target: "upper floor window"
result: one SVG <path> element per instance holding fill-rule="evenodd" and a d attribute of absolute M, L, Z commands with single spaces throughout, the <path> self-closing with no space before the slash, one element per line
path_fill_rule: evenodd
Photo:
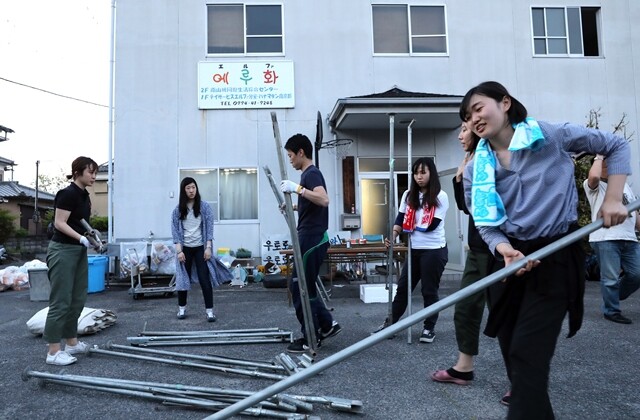
<path fill-rule="evenodd" d="M 429 54 L 444 55 L 448 53 L 445 11 L 445 6 L 415 6 L 398 4 L 390 5 L 383 5 L 377 4 L 372 6 L 373 30 L 374 54 Z"/>
<path fill-rule="evenodd" d="M 207 23 L 208 29 L 208 54 L 283 54 L 283 45 L 282 6 L 264 4 L 258 5 L 236 4 L 207 4 L 208 19 Z"/>
<path fill-rule="evenodd" d="M 598 19 L 600 8 L 596 7 L 533 7 L 532 12 L 533 46 L 535 55 L 600 56 L 598 29 Z"/>
<path fill-rule="evenodd" d="M 214 212 L 215 221 L 244 220 L 258 220 L 258 183 L 257 168 L 207 168 L 205 169 L 180 169 L 180 180 L 187 176 L 195 178 L 202 199 L 210 204 Z"/>

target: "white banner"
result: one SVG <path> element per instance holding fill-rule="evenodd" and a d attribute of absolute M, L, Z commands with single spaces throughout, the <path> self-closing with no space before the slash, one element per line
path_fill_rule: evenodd
<path fill-rule="evenodd" d="M 204 109 L 293 108 L 295 104 L 294 86 L 294 69 L 292 61 L 261 61 L 239 62 L 219 62 L 207 61 L 198 63 L 198 109 Z"/>

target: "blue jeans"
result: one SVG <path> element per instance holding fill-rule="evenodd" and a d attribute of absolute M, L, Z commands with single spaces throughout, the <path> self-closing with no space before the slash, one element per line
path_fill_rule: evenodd
<path fill-rule="evenodd" d="M 611 315 L 621 312 L 619 301 L 627 298 L 640 287 L 640 244 L 632 241 L 614 240 L 608 241 L 592 242 L 591 245 L 597 254 L 600 266 L 601 286 L 601 291 L 603 298 L 603 303 L 602 310 L 605 315 Z"/>

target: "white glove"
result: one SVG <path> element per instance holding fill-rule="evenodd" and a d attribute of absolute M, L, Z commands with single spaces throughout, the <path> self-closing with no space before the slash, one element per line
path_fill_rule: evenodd
<path fill-rule="evenodd" d="M 283 180 L 280 184 L 280 188 L 283 193 L 295 193 L 299 194 L 302 192 L 303 188 L 302 186 L 292 181 L 288 180 Z"/>
<path fill-rule="evenodd" d="M 79 242 L 87 248 L 91 248 L 92 246 L 90 242 L 87 237 L 83 236 L 81 236 L 79 240 Z"/>

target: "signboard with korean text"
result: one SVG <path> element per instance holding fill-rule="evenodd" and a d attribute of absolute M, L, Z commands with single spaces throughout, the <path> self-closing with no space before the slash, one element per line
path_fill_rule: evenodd
<path fill-rule="evenodd" d="M 281 250 L 293 248 L 290 239 L 290 235 L 286 234 L 268 234 L 270 235 L 263 236 L 261 242 L 261 248 L 262 264 L 267 264 L 268 262 L 272 262 L 278 265 L 282 265 L 286 263 L 285 256 L 280 253 Z M 329 231 L 329 243 L 331 246 L 340 244 L 342 239 L 349 239 L 351 235 L 351 231 Z"/>
<path fill-rule="evenodd" d="M 198 63 L 198 109 L 205 109 L 291 108 L 295 106 L 294 85 L 294 70 L 292 61 L 262 61 L 240 62 L 221 62 L 207 61 Z"/>

